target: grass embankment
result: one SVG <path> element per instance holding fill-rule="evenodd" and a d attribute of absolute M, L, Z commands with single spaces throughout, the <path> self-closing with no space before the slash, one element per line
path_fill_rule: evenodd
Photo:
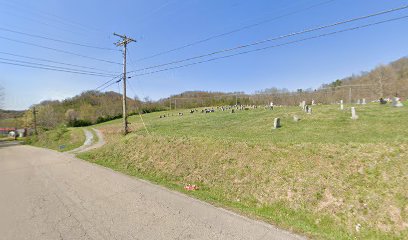
<path fill-rule="evenodd" d="M 351 120 L 349 111 L 340 111 L 337 106 L 315 106 L 312 115 L 306 115 L 296 107 L 277 108 L 273 111 L 261 109 L 242 111 L 232 114 L 228 111 L 205 114 L 198 113 L 190 114 L 184 109 L 184 117 L 177 116 L 177 112 L 169 112 L 175 116 L 159 118 L 163 113 L 144 114 L 144 120 L 151 135 L 147 135 L 138 115 L 130 119 L 133 132 L 125 137 L 120 135 L 121 124 L 119 120 L 99 126 L 108 142 L 103 148 L 79 155 L 86 160 L 184 192 L 184 184 L 198 184 L 201 190 L 187 193 L 196 197 L 309 236 L 321 239 L 348 239 L 352 238 L 389 239 L 402 239 L 408 237 L 408 189 L 406 185 L 408 177 L 408 108 L 396 108 L 371 104 L 357 106 L 358 121 Z M 282 129 L 272 130 L 274 117 L 281 117 Z M 294 113 L 303 119 L 299 122 L 293 122 Z"/>
<path fill-rule="evenodd" d="M 27 138 L 26 142 L 31 145 L 39 147 L 47 148 L 63 152 L 71 150 L 79 147 L 83 144 L 85 140 L 85 136 L 82 129 L 78 128 L 73 128 L 59 127 L 48 131 L 40 132 L 38 136 L 32 136 Z"/>

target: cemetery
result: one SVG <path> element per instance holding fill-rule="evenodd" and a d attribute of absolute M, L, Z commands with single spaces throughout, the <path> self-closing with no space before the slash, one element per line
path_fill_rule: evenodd
<path fill-rule="evenodd" d="M 406 174 L 408 170 L 408 104 L 398 98 L 374 101 L 366 99 L 355 100 L 351 104 L 341 99 L 327 106 L 316 102 L 301 101 L 299 106 L 280 106 L 273 102 L 260 106 L 247 105 L 215 106 L 193 109 L 179 109 L 171 111 L 143 114 L 144 123 L 149 132 L 147 133 L 139 116 L 130 117 L 131 133 L 124 138 L 120 135 L 121 121 L 117 120 L 97 126 L 106 136 L 107 144 L 99 150 L 79 155 L 84 159 L 184 192 L 184 187 L 189 184 L 199 186 L 199 190 L 185 192 L 201 199 L 265 221 L 308 234 L 313 238 L 330 239 L 369 238 L 382 239 L 407 238 L 408 193 Z"/>

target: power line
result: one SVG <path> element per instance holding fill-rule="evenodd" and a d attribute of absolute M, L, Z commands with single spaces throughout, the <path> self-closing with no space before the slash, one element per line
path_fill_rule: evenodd
<path fill-rule="evenodd" d="M 132 91 L 134 95 L 133 97 L 137 96 L 136 91 L 134 89 L 132 83 L 131 85 L 131 81 L 126 82 L 128 83 L 130 88 Z"/>
<path fill-rule="evenodd" d="M 360 29 L 369 27 L 381 24 L 408 18 L 408 14 L 404 16 L 400 17 L 377 22 L 350 28 L 345 29 L 332 32 L 318 35 L 301 39 L 280 44 L 255 49 L 237 53 L 224 56 L 220 57 L 213 58 L 206 60 L 183 65 L 154 71 L 141 74 L 136 74 L 131 77 L 148 75 L 165 71 L 191 66 L 208 62 L 214 61 L 219 59 L 223 59 L 246 54 L 259 51 L 290 45 L 306 41 L 323 37 L 334 35 L 340 33 L 357 30 Z"/>
<path fill-rule="evenodd" d="M 108 81 L 104 83 L 96 88 L 94 89 L 97 90 L 100 88 L 101 88 L 107 84 L 115 80 L 120 77 L 121 78 L 122 78 L 122 74 L 120 74 L 114 77 Z"/>
<path fill-rule="evenodd" d="M 80 30 L 86 30 L 86 29 L 100 32 L 106 34 L 106 32 L 101 31 L 101 30 L 94 27 L 92 27 L 76 22 L 60 17 L 54 14 L 43 11 L 25 6 L 21 4 L 16 5 L 9 1 L 6 2 L 2 1 L 3 4 L 7 5 L 12 8 L 17 9 L 17 11 L 21 11 L 21 9 L 26 10 L 31 13 L 32 16 L 36 15 L 41 17 L 44 18 L 44 17 L 49 19 L 53 21 L 54 22 L 56 21 L 63 25 L 71 27 L 74 26 L 83 28 Z M 44 23 L 47 25 L 49 24 Z M 38 19 L 37 22 L 39 22 Z M 58 26 L 53 26 L 56 27 Z"/>
<path fill-rule="evenodd" d="M 46 62 L 54 63 L 63 65 L 77 67 L 87 69 L 96 70 L 108 73 L 117 73 L 115 72 L 111 72 L 104 70 L 106 69 L 102 69 L 91 67 L 67 63 L 56 61 L 40 58 L 33 57 L 16 54 L 5 52 L 0 51 L 0 54 L 6 55 L 23 58 L 28 59 L 41 61 Z"/>
<path fill-rule="evenodd" d="M 111 74 L 107 74 L 98 72 L 87 71 L 76 69 L 61 67 L 53 65 L 42 64 L 40 63 L 36 63 L 25 61 L 17 60 L 13 59 L 3 58 L 0 57 L 0 60 L 12 62 L 15 62 L 20 63 L 33 65 L 46 67 L 51 68 L 66 70 L 78 72 L 88 73 L 101 75 L 106 76 L 115 76 Z"/>
<path fill-rule="evenodd" d="M 43 39 L 56 42 L 67 44 L 84 47 L 102 50 L 117 51 L 121 51 L 117 49 L 103 47 L 93 46 L 89 44 L 86 44 L 74 42 L 58 39 L 52 38 L 50 37 L 33 34 L 13 30 L 1 27 L 0 26 L 0 31 L 10 32 L 13 33 L 22 35 L 36 38 Z"/>
<path fill-rule="evenodd" d="M 102 62 L 120 65 L 122 65 L 122 63 L 119 63 L 103 59 L 96 58 L 80 54 L 64 50 L 54 48 L 41 45 L 24 41 L 19 40 L 6 37 L 0 36 L 0 39 L 4 39 L 10 41 L 37 47 L 45 49 L 50 50 L 57 52 L 68 54 L 76 56 L 93 60 Z"/>
<path fill-rule="evenodd" d="M 100 91 L 102 91 L 113 85 L 122 81 L 122 79 L 120 79 L 116 81 L 111 83 L 111 84 L 108 85 L 99 90 Z"/>
<path fill-rule="evenodd" d="M 199 44 L 218 38 L 239 32 L 248 29 L 280 19 L 286 17 L 305 11 L 336 1 L 337 0 L 330 0 L 328 1 L 324 1 L 305 8 L 285 14 L 269 19 L 264 20 L 256 23 L 244 26 L 230 31 L 215 35 L 208 37 L 204 39 L 200 40 L 172 49 L 168 50 L 146 57 L 136 60 L 137 61 L 141 61 L 149 59 L 166 54 L 193 46 Z"/>
<path fill-rule="evenodd" d="M 253 46 L 290 37 L 296 36 L 325 29 L 353 22 L 370 18 L 390 13 L 403 10 L 408 8 L 408 5 L 406 5 L 401 7 L 383 11 L 363 16 L 342 21 L 327 25 L 325 25 L 300 31 L 287 34 L 276 37 L 258 41 L 252 43 L 246 44 L 231 48 L 221 50 L 205 54 L 184 59 L 174 61 L 167 63 L 157 65 L 131 71 L 132 72 L 142 71 L 150 69 L 157 68 L 178 63 L 180 63 L 192 60 L 206 57 L 218 54 L 232 51 Z"/>
<path fill-rule="evenodd" d="M 5 64 L 9 65 L 25 67 L 39 69 L 54 71 L 70 73 L 85 75 L 95 76 L 104 77 L 111 77 L 109 76 L 97 74 L 88 73 L 76 71 L 72 71 L 60 69 L 57 69 L 49 67 L 45 67 L 35 66 L 23 64 L 15 63 L 0 61 L 0 64 Z"/>

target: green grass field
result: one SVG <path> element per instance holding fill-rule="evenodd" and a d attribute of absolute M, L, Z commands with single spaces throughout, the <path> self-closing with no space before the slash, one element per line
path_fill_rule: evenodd
<path fill-rule="evenodd" d="M 40 132 L 38 136 L 32 136 L 27 138 L 26 141 L 28 144 L 39 147 L 43 147 L 63 152 L 71 150 L 79 147 L 83 144 L 85 140 L 85 136 L 82 129 L 78 128 L 70 128 L 60 127 L 53 130 L 46 131 Z"/>
<path fill-rule="evenodd" d="M 7 118 L 3 119 L 0 119 L 0 127 L 8 128 L 12 128 L 16 127 L 16 120 L 13 118 Z"/>
<path fill-rule="evenodd" d="M 257 109 L 232 113 L 219 111 L 207 114 L 196 113 L 190 114 L 186 109 L 166 113 L 174 116 L 159 118 L 164 112 L 142 115 L 149 135 L 141 122 L 140 116 L 130 117 L 132 133 L 125 137 L 120 134 L 121 119 L 96 126 L 105 134 L 107 144 L 100 149 L 81 154 L 82 158 L 134 176 L 140 177 L 182 192 L 184 184 L 198 184 L 201 190 L 187 193 L 216 205 L 225 207 L 316 239 L 401 239 L 408 238 L 408 131 L 408 106 L 403 108 L 395 108 L 373 104 L 356 106 L 359 120 L 350 120 L 350 110 L 340 111 L 338 106 L 314 106 L 312 115 L 305 114 L 297 107 L 284 107 L 273 110 Z M 282 128 L 272 130 L 274 117 L 281 117 Z M 292 118 L 295 114 L 302 118 L 301 122 L 294 122 Z M 185 116 L 178 116 L 177 112 L 183 112 Z"/>

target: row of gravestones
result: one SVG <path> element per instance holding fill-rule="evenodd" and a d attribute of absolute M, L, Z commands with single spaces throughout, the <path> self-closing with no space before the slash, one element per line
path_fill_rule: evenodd
<path fill-rule="evenodd" d="M 276 129 L 281 128 L 281 122 L 280 118 L 275 118 L 274 120 L 273 129 Z M 358 119 L 358 115 L 356 113 L 355 107 L 351 107 L 351 115 L 352 113 L 351 119 L 356 120 Z M 297 115 L 294 115 L 293 118 L 294 121 L 297 122 L 301 120 Z M 310 111 L 310 115 L 311 113 L 311 108 L 309 109 Z"/>
<path fill-rule="evenodd" d="M 361 105 L 359 104 L 363 105 L 366 105 L 366 99 L 364 98 L 360 100 L 359 98 L 356 103 L 356 104 Z"/>
<path fill-rule="evenodd" d="M 281 122 L 280 118 L 275 118 L 274 121 L 273 129 L 276 129 L 281 128 Z M 297 122 L 301 120 L 297 115 L 294 115 L 293 117 L 293 121 Z"/>
<path fill-rule="evenodd" d="M 402 103 L 400 98 L 396 97 L 395 97 L 391 99 L 393 100 L 388 99 L 384 99 L 382 98 L 379 100 L 380 104 L 386 104 L 390 101 L 392 101 L 392 106 L 395 107 L 403 107 L 404 105 Z M 360 100 L 359 98 L 356 103 L 356 104 L 361 105 L 365 105 L 366 103 L 366 99 L 363 98 L 363 99 Z M 340 100 L 340 107 L 342 111 L 344 108 L 343 104 L 343 100 Z"/>
<path fill-rule="evenodd" d="M 299 106 L 303 109 L 302 110 L 308 114 L 312 114 L 312 107 L 306 104 L 306 101 L 302 101 Z M 273 128 L 276 129 L 280 128 L 281 126 L 281 122 L 280 118 L 275 118 L 274 120 L 274 124 Z M 293 121 L 297 122 L 301 120 L 298 115 L 294 115 L 293 117 Z M 315 105 L 315 101 L 313 99 L 312 101 L 312 105 Z M 271 103 L 271 107 L 273 107 L 273 103 Z"/>
<path fill-rule="evenodd" d="M 310 114 L 312 113 L 312 108 L 306 104 L 305 100 L 300 103 L 300 107 L 307 113 Z M 398 97 L 394 97 L 392 100 L 392 106 L 395 107 L 403 107 L 403 105 Z M 356 111 L 355 107 L 351 107 L 351 119 L 356 120 L 359 118 L 356 112 Z M 274 124 L 273 128 L 276 129 L 281 127 L 281 123 L 280 118 L 275 118 L 274 120 Z M 359 99 L 357 102 L 357 104 L 366 104 L 366 100 L 364 98 L 360 101 Z M 343 100 L 340 100 L 340 109 L 343 110 L 344 110 L 344 104 Z M 295 122 L 301 121 L 299 117 L 295 115 L 293 118 Z"/>

